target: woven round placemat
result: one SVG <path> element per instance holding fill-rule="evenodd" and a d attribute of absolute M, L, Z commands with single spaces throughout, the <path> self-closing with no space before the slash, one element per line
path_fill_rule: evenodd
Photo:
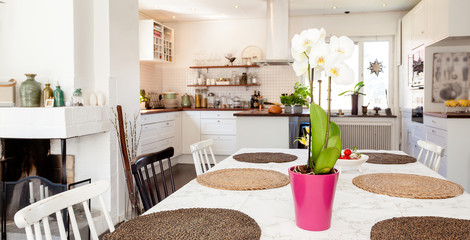
<path fill-rule="evenodd" d="M 271 163 L 269 162 L 277 163 L 281 163 L 295 161 L 297 158 L 297 156 L 289 154 L 282 153 L 264 152 L 257 152 L 255 153 L 245 153 L 234 155 L 233 158 L 238 161 L 244 162 L 257 163 Z"/>
<path fill-rule="evenodd" d="M 456 183 L 441 179 L 431 177 L 412 174 L 388 173 L 378 173 L 374 174 L 361 175 L 353 179 L 352 182 L 355 186 L 367 191 L 379 194 L 397 197 L 421 199 L 438 199 L 451 198 L 463 194 L 464 191 L 462 187 Z"/>
<path fill-rule="evenodd" d="M 235 240 L 242 239 L 260 239 L 261 233 L 261 229 L 254 219 L 239 211 L 226 209 L 194 208 L 164 211 L 137 217 L 126 222 L 120 225 L 114 232 L 106 234 L 102 240 L 144 240 L 165 239 L 169 240 L 178 239 L 202 239 L 206 240 L 221 239 L 231 239 Z"/>
<path fill-rule="evenodd" d="M 232 169 L 226 169 L 210 172 L 200 175 L 196 178 L 199 183 L 205 186 L 218 189 L 231 190 L 257 190 L 278 188 L 289 184 L 289 177 L 285 174 L 276 171 L 250 168 L 236 168 Z"/>
<path fill-rule="evenodd" d="M 416 162 L 416 158 L 412 157 L 412 156 L 396 154 L 386 153 L 375 153 L 377 152 L 372 153 L 368 153 L 364 152 L 363 154 L 369 155 L 369 159 L 365 162 L 367 163 L 378 164 L 401 164 L 412 163 Z"/>
<path fill-rule="evenodd" d="M 461 239 L 470 239 L 470 220 L 466 220 L 450 218 L 424 216 L 426 217 L 402 217 L 389 219 L 378 222 L 372 227 L 370 235 L 371 240 L 392 240 L 404 239 L 402 240 L 415 239 L 440 240 L 444 239 L 448 240 Z"/>

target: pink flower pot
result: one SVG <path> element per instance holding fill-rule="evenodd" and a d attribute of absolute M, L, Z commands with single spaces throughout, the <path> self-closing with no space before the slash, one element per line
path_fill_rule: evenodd
<path fill-rule="evenodd" d="M 304 230 L 317 231 L 322 231 L 330 228 L 333 204 L 334 200 L 335 190 L 339 175 L 339 172 L 335 169 L 336 173 L 324 175 L 311 175 L 295 173 L 291 170 L 295 167 L 291 167 L 289 171 L 290 184 L 292 189 L 295 209 L 296 221 L 296 225 Z"/>

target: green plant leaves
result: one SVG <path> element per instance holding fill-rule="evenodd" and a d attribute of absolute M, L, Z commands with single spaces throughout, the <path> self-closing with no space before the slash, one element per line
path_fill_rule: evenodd
<path fill-rule="evenodd" d="M 317 174 L 326 174 L 330 173 L 331 170 L 335 164 L 341 153 L 342 152 L 335 147 L 331 147 L 326 149 L 321 152 L 316 162 L 315 168 L 314 169 L 314 173 Z"/>
<path fill-rule="evenodd" d="M 326 138 L 327 120 L 328 122 L 327 116 L 325 112 L 318 104 L 312 103 L 310 107 L 311 133 L 311 146 L 312 158 L 316 166 L 316 160 L 320 154 L 322 150 L 325 143 Z M 309 160 L 309 167 L 311 167 L 311 160 Z"/>

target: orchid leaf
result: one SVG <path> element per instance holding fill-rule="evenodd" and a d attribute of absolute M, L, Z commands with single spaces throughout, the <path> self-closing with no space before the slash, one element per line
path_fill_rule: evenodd
<path fill-rule="evenodd" d="M 312 158 L 315 164 L 316 164 L 317 159 L 320 154 L 325 143 L 326 138 L 327 120 L 328 122 L 327 116 L 325 112 L 318 104 L 312 103 L 310 107 L 310 111 L 311 129 L 310 128 L 311 134 L 311 146 Z"/>
<path fill-rule="evenodd" d="M 327 148 L 337 148 L 340 152 L 342 148 L 342 144 L 340 136 L 336 135 L 336 136 L 331 137 L 328 139 Z"/>
<path fill-rule="evenodd" d="M 334 136 L 341 136 L 341 131 L 337 124 L 333 122 L 330 122 L 329 136 L 330 138 Z"/>
<path fill-rule="evenodd" d="M 331 147 L 326 149 L 321 152 L 316 162 L 315 168 L 314 169 L 314 173 L 317 174 L 328 174 L 334 166 L 341 153 L 342 152 L 335 147 Z"/>

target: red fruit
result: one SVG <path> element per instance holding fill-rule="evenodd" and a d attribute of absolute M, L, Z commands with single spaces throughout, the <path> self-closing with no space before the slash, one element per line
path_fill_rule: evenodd
<path fill-rule="evenodd" d="M 350 156 L 346 155 L 342 158 L 345 159 L 350 159 Z"/>
<path fill-rule="evenodd" d="M 351 155 L 351 153 L 352 153 L 350 149 L 345 149 L 344 151 L 344 155 L 347 156 Z"/>

